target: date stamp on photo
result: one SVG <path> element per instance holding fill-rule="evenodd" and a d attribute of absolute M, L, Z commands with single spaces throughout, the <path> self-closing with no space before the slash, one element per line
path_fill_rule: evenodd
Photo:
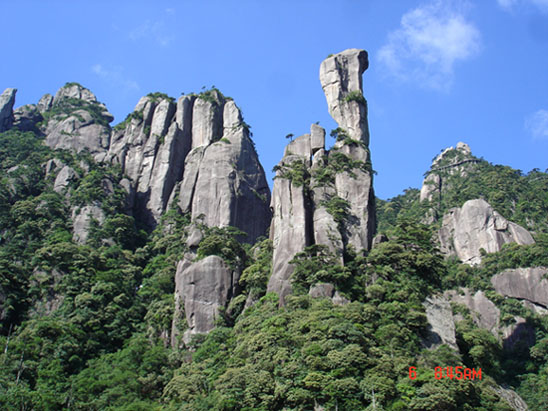
<path fill-rule="evenodd" d="M 441 380 L 446 378 L 450 379 L 463 380 L 469 380 L 482 379 L 482 373 L 481 368 L 475 369 L 468 368 L 461 366 L 454 367 L 448 366 L 450 367 L 435 367 L 434 372 L 434 379 Z M 417 377 L 417 367 L 411 366 L 409 369 L 409 378 L 414 381 Z"/>

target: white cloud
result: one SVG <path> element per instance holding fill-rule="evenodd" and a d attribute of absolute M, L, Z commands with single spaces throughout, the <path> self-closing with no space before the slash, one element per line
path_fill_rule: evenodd
<path fill-rule="evenodd" d="M 165 23 L 161 21 L 157 21 L 153 22 L 147 20 L 140 26 L 133 30 L 129 34 L 129 38 L 134 41 L 145 39 L 151 39 L 159 45 L 165 47 L 169 45 L 173 40 L 174 36 L 168 33 Z"/>
<path fill-rule="evenodd" d="M 533 6 L 537 8 L 540 12 L 548 13 L 548 0 L 497 0 L 499 6 L 507 11 L 511 11 L 515 6 Z"/>
<path fill-rule="evenodd" d="M 377 53 L 377 58 L 381 65 L 386 68 L 388 74 L 400 80 L 418 82 L 421 86 L 441 90 L 449 90 L 454 76 L 454 67 L 456 62 L 466 60 L 478 54 L 480 47 L 480 33 L 474 25 L 466 20 L 462 10 L 463 3 L 458 3 L 438 0 L 426 5 L 421 6 L 408 12 L 402 16 L 400 27 L 389 34 L 387 42 Z"/>
<path fill-rule="evenodd" d="M 525 125 L 526 129 L 531 133 L 534 139 L 541 140 L 548 140 L 548 110 L 540 109 L 526 118 Z"/>
<path fill-rule="evenodd" d="M 94 64 L 91 68 L 92 71 L 100 77 L 109 83 L 117 86 L 122 87 L 127 90 L 137 90 L 140 88 L 137 82 L 133 80 L 127 78 L 123 73 L 123 68 L 117 67 L 110 69 L 106 69 L 103 65 L 99 64 Z"/>

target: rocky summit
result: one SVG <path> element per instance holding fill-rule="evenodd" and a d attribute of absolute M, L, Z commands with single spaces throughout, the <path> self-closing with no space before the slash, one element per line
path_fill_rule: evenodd
<path fill-rule="evenodd" d="M 291 139 L 277 165 L 271 193 L 248 126 L 237 103 L 215 88 L 174 98 L 157 91 L 142 97 L 124 120 L 112 126 L 113 116 L 91 91 L 77 83 L 69 83 L 35 103 L 15 107 L 16 89 L 8 88 L 0 96 L 0 400 L 0 409 L 365 410 L 547 410 L 548 386 L 548 173 L 535 169 L 527 173 L 477 158 L 465 142 L 440 150 L 425 173 L 423 184 L 386 201 L 375 197 L 368 121 L 363 76 L 369 64 L 365 50 L 349 49 L 329 56 L 320 64 L 319 81 L 336 128 L 328 131 L 314 123 L 307 134 Z"/>
<path fill-rule="evenodd" d="M 324 245 L 343 264 L 345 252 L 351 249 L 356 252 L 369 249 L 375 229 L 375 213 L 372 169 L 369 148 L 369 132 L 367 122 L 367 103 L 363 96 L 362 75 L 368 66 L 368 57 L 364 50 L 351 49 L 327 58 L 320 66 L 320 81 L 326 97 L 329 112 L 339 126 L 332 134 L 337 140 L 330 150 L 325 149 L 325 130 L 318 125 L 312 124 L 310 133 L 299 137 L 287 145 L 282 160 L 275 168 L 276 172 L 271 205 L 273 212 L 270 234 L 273 244 L 273 267 L 267 290 L 279 293 L 282 303 L 291 290 L 292 260 L 296 254 L 311 245 Z"/>

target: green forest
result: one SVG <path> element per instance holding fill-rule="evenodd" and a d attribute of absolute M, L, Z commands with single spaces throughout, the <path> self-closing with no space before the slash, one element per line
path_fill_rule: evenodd
<path fill-rule="evenodd" d="M 95 162 L 90 153 L 48 149 L 39 133 L 10 130 L 0 134 L 0 408 L 6 410 L 446 410 L 513 410 L 497 392 L 501 386 L 516 391 L 532 410 L 548 410 L 548 318 L 525 308 L 518 300 L 497 295 L 488 279 L 506 268 L 548 266 L 548 174 L 537 169 L 527 173 L 477 159 L 466 178 L 448 174 L 447 189 L 434 201 L 420 202 L 417 188 L 387 201 L 377 199 L 377 231 L 387 238 L 367 253 L 348 250 L 344 266 L 323 246 L 310 246 L 294 257 L 293 293 L 280 308 L 277 295 L 266 292 L 272 261 L 272 242 L 264 236 L 254 244 L 239 243 L 240 231 L 230 228 L 203 227 L 206 233 L 198 248 L 197 259 L 217 254 L 231 267 L 241 267 L 240 293 L 220 315 L 214 330 L 206 335 L 197 335 L 184 348 L 171 348 L 170 337 L 173 316 L 176 265 L 186 251 L 185 238 L 191 217 L 171 209 L 151 233 L 126 211 L 125 193 L 117 183 L 123 177 L 120 167 Z M 506 244 L 500 252 L 484 256 L 480 266 L 468 266 L 441 255 L 434 237 L 440 221 L 424 224 L 426 216 L 439 215 L 472 199 L 485 198 L 500 214 L 533 232 L 535 245 Z M 483 291 L 499 308 L 503 322 L 520 315 L 534 331 L 533 342 L 520 341 L 508 348 L 490 332 L 477 326 L 466 307 L 453 304 L 452 309 L 463 318 L 456 325 L 458 352 L 444 345 L 431 350 L 424 345 L 428 326 L 423 302 L 426 297 L 461 287 Z M 106 213 L 103 224 L 93 221 L 86 244 L 74 242 L 70 209 L 96 204 Z M 53 191 L 55 176 L 47 173 L 46 163 L 57 159 L 77 171 L 66 196 Z M 435 367 L 481 368 L 482 380 L 435 379 Z M 311 298 L 307 292 L 312 284 L 330 282 L 350 303 L 338 306 L 326 298 Z M 416 367 L 416 378 L 410 378 L 410 367 Z M 245 308 L 249 296 L 257 303 Z"/>

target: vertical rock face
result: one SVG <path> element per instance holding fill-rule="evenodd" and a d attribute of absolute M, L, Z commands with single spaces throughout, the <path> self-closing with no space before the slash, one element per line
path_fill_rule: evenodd
<path fill-rule="evenodd" d="M 289 262 L 308 245 L 323 244 L 343 264 L 344 251 L 351 247 L 357 252 L 370 249 L 375 223 L 374 196 L 372 185 L 372 171 L 368 147 L 369 135 L 367 120 L 367 105 L 362 93 L 362 75 L 368 66 L 367 54 L 364 50 L 350 49 L 326 59 L 320 67 L 320 81 L 326 97 L 330 114 L 338 123 L 338 139 L 331 151 L 325 150 L 325 131 L 318 125 L 312 125 L 310 134 L 306 134 L 289 143 L 278 166 L 275 179 L 271 206 L 273 213 L 270 235 L 273 242 L 273 267 L 267 290 L 279 293 L 282 303 L 291 290 L 290 278 L 294 268 Z"/>
<path fill-rule="evenodd" d="M 15 101 L 16 89 L 11 88 L 7 88 L 0 96 L 0 132 L 3 132 L 11 128 L 13 121 L 13 106 Z"/>
<path fill-rule="evenodd" d="M 199 96 L 182 96 L 176 104 L 165 96 L 150 95 L 141 99 L 124 125 L 114 132 L 107 160 L 120 164 L 132 183 L 135 194 L 134 206 L 136 215 L 153 227 L 173 200 L 182 212 L 189 213 L 194 220 L 201 217 L 208 226 L 235 226 L 247 233 L 245 240 L 252 242 L 259 236 L 265 234 L 270 221 L 269 199 L 270 193 L 265 176 L 239 109 L 233 101 L 225 99 L 216 89 Z"/>
<path fill-rule="evenodd" d="M 212 255 L 193 263 L 184 260 L 179 263 L 176 275 L 177 288 L 181 291 L 176 296 L 179 304 L 183 303 L 186 320 L 188 327 L 183 338 L 187 343 L 193 334 L 207 333 L 212 330 L 219 315 L 219 309 L 226 307 L 231 298 L 238 292 L 239 271 L 231 269 L 219 256 Z M 172 344 L 177 344 L 172 340 Z"/>
<path fill-rule="evenodd" d="M 178 204 L 181 210 L 191 214 L 193 220 L 203 215 L 203 222 L 209 226 L 235 226 L 246 233 L 245 241 L 252 242 L 259 236 L 265 234 L 270 222 L 271 214 L 269 207 L 270 193 L 262 167 L 259 162 L 255 149 L 239 110 L 232 100 L 227 101 L 217 93 L 212 93 L 210 97 L 212 101 L 201 102 L 193 111 L 192 132 L 192 149 L 186 159 L 184 176 L 181 183 Z M 194 139 L 194 132 L 200 133 Z M 205 107 L 209 107 L 209 112 L 204 111 Z M 204 126 L 201 122 L 209 123 Z"/>
<path fill-rule="evenodd" d="M 456 342 L 455 325 L 453 318 L 452 310 L 448 299 L 441 296 L 433 296 L 427 298 L 423 303 L 426 313 L 427 321 L 429 325 L 427 338 L 425 340 L 425 345 L 429 348 L 436 348 L 442 344 L 446 344 L 453 349 L 458 350 L 458 347 Z"/>
<path fill-rule="evenodd" d="M 346 130 L 351 138 L 362 141 L 369 146 L 369 135 L 367 119 L 367 105 L 363 96 L 362 75 L 368 67 L 368 56 L 366 50 L 349 49 L 329 57 L 323 61 L 320 67 L 320 81 L 326 97 L 330 114 L 340 127 Z"/>
<path fill-rule="evenodd" d="M 463 263 L 474 265 L 481 263 L 481 250 L 490 253 L 500 251 L 503 244 L 514 242 L 524 245 L 534 243 L 532 236 L 527 230 L 520 226 L 507 220 L 498 213 L 485 201 L 481 199 L 467 201 L 461 208 L 452 208 L 443 218 L 442 226 L 438 233 L 441 251 L 447 255 L 456 255 Z"/>
<path fill-rule="evenodd" d="M 462 294 L 454 290 L 446 291 L 445 293 L 445 297 L 456 303 L 465 305 L 470 310 L 473 319 L 477 326 L 487 330 L 497 337 L 498 335 L 500 316 L 500 311 L 493 302 L 488 299 L 482 291 L 478 291 L 472 295 L 469 289 L 465 288 L 461 289 Z"/>

